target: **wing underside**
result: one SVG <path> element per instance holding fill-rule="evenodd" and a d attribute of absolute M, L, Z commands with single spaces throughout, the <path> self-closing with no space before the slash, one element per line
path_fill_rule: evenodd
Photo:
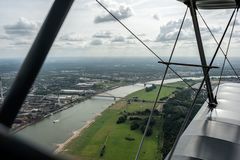
<path fill-rule="evenodd" d="M 238 0 L 195 0 L 196 4 L 196 7 L 200 9 L 231 9 L 236 8 L 240 1 Z M 188 3 L 189 0 L 177 0 L 184 3 Z"/>

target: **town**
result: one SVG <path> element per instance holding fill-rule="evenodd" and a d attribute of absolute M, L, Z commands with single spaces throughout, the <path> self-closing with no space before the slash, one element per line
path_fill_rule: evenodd
<path fill-rule="evenodd" d="M 151 59 L 144 60 L 138 59 L 135 63 L 130 60 L 119 61 L 117 65 L 110 60 L 100 61 L 95 62 L 94 66 L 88 61 L 81 65 L 82 62 L 70 60 L 66 62 L 61 61 L 56 63 L 49 62 L 45 65 L 33 86 L 22 108 L 17 117 L 13 126 L 13 131 L 17 131 L 29 125 L 37 122 L 58 112 L 73 106 L 75 104 L 85 100 L 95 95 L 111 89 L 126 85 L 134 84 L 139 82 L 144 83 L 149 81 L 162 79 L 161 78 L 163 67 L 159 67 L 159 64 L 149 65 L 151 63 Z M 6 94 L 16 75 L 16 67 L 9 71 L 9 66 L 1 66 L 0 75 L 1 75 L 0 84 L 0 103 L 2 103 Z M 194 69 L 184 70 L 181 68 L 176 68 L 181 75 L 185 77 L 194 77 L 201 76 L 202 72 L 198 69 Z M 169 72 L 166 78 L 177 78 L 173 73 Z M 13 66 L 19 65 L 17 61 Z"/>

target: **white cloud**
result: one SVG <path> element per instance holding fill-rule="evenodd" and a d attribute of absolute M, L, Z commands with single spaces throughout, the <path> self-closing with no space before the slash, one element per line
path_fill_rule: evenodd
<path fill-rule="evenodd" d="M 125 42 L 125 37 L 121 36 L 117 36 L 115 37 L 110 41 L 113 42 Z"/>
<path fill-rule="evenodd" d="M 101 0 L 100 2 L 109 9 L 111 13 L 119 19 L 122 20 L 120 19 L 125 19 L 130 17 L 133 16 L 133 9 L 129 5 L 121 3 L 123 4 L 121 4 L 117 3 L 110 0 Z M 96 23 L 100 23 L 114 21 L 116 20 L 109 14 L 104 12 L 104 13 L 95 17 L 94 22 Z"/>
<path fill-rule="evenodd" d="M 72 55 L 72 49 L 76 49 L 77 53 L 84 50 L 91 50 L 91 53 L 98 55 L 100 51 L 102 55 L 112 55 L 110 49 L 121 56 L 127 49 L 129 52 L 139 54 L 140 43 L 123 28 L 117 23 L 111 23 L 114 19 L 95 1 L 77 0 L 61 29 L 57 39 L 54 43 L 54 48 L 58 47 L 59 50 L 51 50 L 51 52 L 62 53 L 66 56 Z M 178 1 L 160 0 L 140 0 L 136 1 L 118 0 L 101 0 L 101 2 L 119 18 L 126 21 L 124 23 L 142 40 L 155 49 L 162 53 L 167 51 L 172 48 L 172 44 L 176 37 L 181 21 L 186 6 Z M 1 51 L 1 55 L 10 52 L 14 54 L 20 53 L 18 49 L 23 49 L 27 50 L 31 44 L 40 26 L 38 22 L 43 22 L 48 10 L 53 2 L 38 0 L 28 0 L 28 3 L 13 0 L 11 1 L 0 1 L 0 48 L 6 49 Z M 229 17 L 231 16 L 232 10 L 210 11 L 201 10 L 202 15 L 208 23 L 215 36 L 219 40 L 223 30 L 227 23 Z M 180 36 L 178 48 L 184 48 L 183 54 L 191 51 L 185 50 L 186 46 L 193 44 L 196 49 L 194 30 L 191 22 L 189 26 L 185 26 Z M 205 44 L 209 44 L 214 42 L 199 17 L 199 21 L 201 28 L 202 37 Z M 239 56 L 237 50 L 239 39 L 239 26 L 235 26 L 233 43 L 237 46 L 233 54 Z M 94 23 L 95 17 L 100 17 L 99 24 Z M 142 49 L 142 55 L 147 55 L 145 49 Z M 138 33 L 145 33 L 145 36 L 138 35 Z M 229 30 L 226 36 L 226 41 L 228 40 Z M 240 21 L 237 21 L 236 25 L 240 25 Z M 26 17 L 18 20 L 17 17 Z M 12 49 L 18 50 L 18 52 L 11 50 Z M 69 55 L 65 53 L 69 51 Z M 100 22 L 106 22 L 100 24 Z"/>
<path fill-rule="evenodd" d="M 128 39 L 136 39 L 133 35 L 129 35 L 131 36 L 125 37 Z"/>
<path fill-rule="evenodd" d="M 6 34 L 13 35 L 18 35 L 22 36 L 31 35 L 36 32 L 39 27 L 39 23 L 38 23 L 34 21 L 29 20 L 23 17 L 21 17 L 16 23 L 7 25 L 4 26 L 4 31 L 5 29 Z"/>
<path fill-rule="evenodd" d="M 156 40 L 156 42 L 165 42 L 174 41 L 176 38 L 179 31 L 180 26 L 182 22 L 182 19 L 179 19 L 175 21 L 170 21 L 160 27 L 160 32 L 157 37 Z M 194 29 L 192 23 L 193 22 L 189 19 L 186 19 L 182 28 L 179 40 L 191 41 L 195 39 Z M 204 25 L 204 27 L 200 26 L 201 35 L 204 40 L 207 40 L 212 38 L 208 30 Z M 222 29 L 219 25 L 218 27 L 211 27 L 211 30 L 215 35 L 221 33 Z M 193 43 L 195 43 L 194 41 Z"/>
<path fill-rule="evenodd" d="M 136 41 L 131 39 L 130 39 L 126 41 L 126 44 L 136 44 Z"/>
<path fill-rule="evenodd" d="M 17 41 L 12 41 L 14 42 L 9 45 L 17 46 L 15 45 L 20 46 L 30 46 L 32 42 L 28 40 L 15 40 Z"/>
<path fill-rule="evenodd" d="M 139 34 L 135 35 L 141 39 L 147 35 L 144 33 Z M 133 35 L 129 35 L 131 36 L 126 37 L 126 39 L 136 39 Z"/>
<path fill-rule="evenodd" d="M 214 26 L 210 27 L 211 32 L 215 35 L 220 33 L 223 32 L 223 28 L 219 26 Z M 208 29 L 204 26 L 205 27 L 200 27 L 200 30 L 202 34 L 202 36 L 206 38 L 206 36 L 210 36 L 209 35 L 211 36 Z"/>
<path fill-rule="evenodd" d="M 240 24 L 240 20 L 236 19 L 235 24 L 235 26 L 239 26 Z M 232 27 L 234 23 L 234 20 L 232 20 L 230 24 Z"/>
<path fill-rule="evenodd" d="M 5 40 L 11 40 L 11 37 L 7 35 L 0 35 L 0 39 Z"/>
<path fill-rule="evenodd" d="M 96 33 L 92 36 L 95 38 L 111 38 L 112 37 L 112 33 L 109 31 L 101 31 Z"/>
<path fill-rule="evenodd" d="M 72 33 L 66 34 L 65 34 L 61 36 L 60 37 L 59 39 L 63 41 L 83 41 L 84 39 L 80 34 L 73 32 Z"/>
<path fill-rule="evenodd" d="M 103 41 L 99 39 L 95 39 L 91 41 L 90 44 L 94 46 L 101 45 L 103 44 Z"/>
<path fill-rule="evenodd" d="M 174 21 L 170 21 L 160 27 L 160 32 L 156 39 L 156 41 L 161 41 L 163 42 L 175 40 L 180 26 L 182 21 L 181 19 Z M 181 38 L 186 39 L 191 38 L 193 36 L 192 25 L 191 20 L 190 19 L 186 19 L 183 26 L 181 34 Z"/>

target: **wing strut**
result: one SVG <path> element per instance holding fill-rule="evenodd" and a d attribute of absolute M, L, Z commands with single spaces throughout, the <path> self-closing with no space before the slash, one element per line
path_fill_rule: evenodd
<path fill-rule="evenodd" d="M 207 68 L 205 73 L 204 71 L 204 79 L 203 79 L 199 88 L 195 96 L 190 108 L 189 108 L 186 116 L 178 134 L 171 150 L 169 154 L 166 159 L 171 160 L 176 147 L 179 140 L 182 134 L 187 126 L 188 122 L 193 111 L 194 106 L 199 93 L 200 93 L 202 87 L 205 81 L 207 84 L 206 78 L 209 77 L 208 75 L 210 68 L 208 68 Z M 196 28 L 198 33 L 196 33 L 195 32 L 196 35 L 197 41 L 199 41 L 202 39 L 198 39 L 197 35 L 200 35 L 199 27 L 198 24 L 195 22 L 197 22 L 196 11 L 196 7 L 192 0 L 190 0 L 188 4 L 185 3 L 190 9 L 192 15 L 193 23 L 195 23 L 194 28 L 195 27 L 195 31 L 196 32 Z M 238 8 L 237 6 L 233 11 L 233 12 L 230 18 L 226 27 L 219 43 L 213 56 L 209 65 L 211 67 L 214 61 L 219 50 L 226 33 L 229 27 L 235 13 Z M 213 99 L 214 104 L 209 104 L 209 110 L 211 111 L 214 109 L 210 107 L 216 107 L 217 103 L 215 99 Z M 201 57 L 201 52 L 200 55 Z"/>
<path fill-rule="evenodd" d="M 55 0 L 42 26 L 23 63 L 12 86 L 11 87 L 4 101 L 0 111 L 0 123 L 8 128 L 12 128 L 11 127 L 30 89 L 40 70 L 49 51 L 64 21 L 66 16 L 72 5 L 74 0 Z"/>
<path fill-rule="evenodd" d="M 196 12 L 196 7 L 192 0 L 190 0 L 190 4 L 188 6 L 190 9 L 190 11 L 194 28 L 196 38 L 199 52 L 200 57 L 202 65 L 203 66 L 207 66 L 207 64 L 206 60 L 203 46 L 202 41 L 201 35 L 200 31 L 197 17 Z M 204 67 L 202 67 L 203 72 L 205 76 L 205 80 L 206 88 L 208 93 L 209 105 L 210 108 L 215 108 L 217 103 L 216 99 L 214 99 L 212 88 L 211 82 L 210 79 L 208 72 L 209 69 Z"/>

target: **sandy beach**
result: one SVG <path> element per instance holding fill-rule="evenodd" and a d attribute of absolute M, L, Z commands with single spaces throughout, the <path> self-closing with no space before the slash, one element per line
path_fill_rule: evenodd
<path fill-rule="evenodd" d="M 65 141 L 64 143 L 58 144 L 57 145 L 57 149 L 53 152 L 55 153 L 59 153 L 63 151 L 64 151 L 64 149 L 71 141 L 80 136 L 83 130 L 87 128 L 93 123 L 94 123 L 96 118 L 99 116 L 101 116 L 100 112 L 99 114 L 98 114 L 91 120 L 87 121 L 85 125 L 81 128 L 78 130 L 74 131 L 72 136 Z"/>

